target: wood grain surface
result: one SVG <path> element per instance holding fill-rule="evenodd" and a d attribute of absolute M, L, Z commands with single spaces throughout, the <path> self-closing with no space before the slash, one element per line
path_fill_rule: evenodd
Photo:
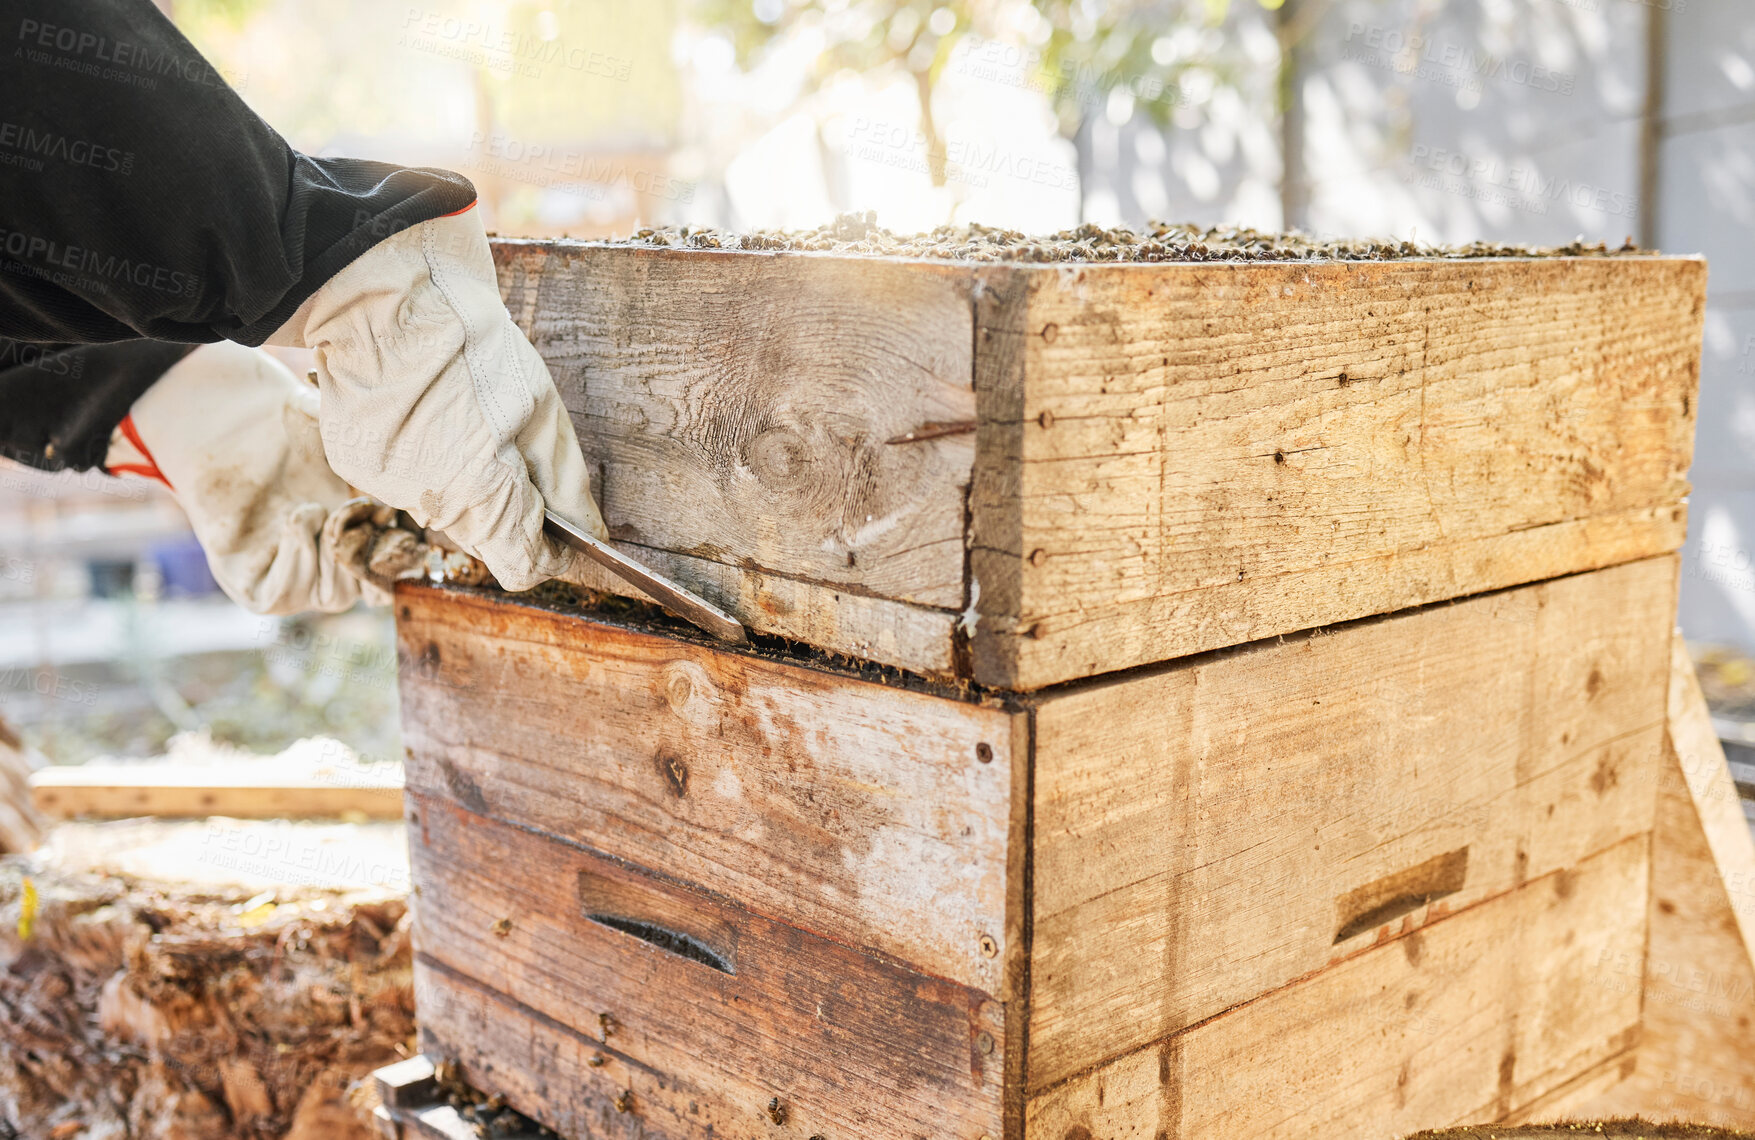
<path fill-rule="evenodd" d="M 1676 560 L 1667 556 L 1224 654 L 1113 683 L 1092 684 L 1043 700 L 1036 710 L 1029 1087 L 1038 1090 L 1266 994 L 1370 943 L 1495 896 L 1651 829 L 1674 607 Z"/>
<path fill-rule="evenodd" d="M 931 675 L 956 672 L 996 687 L 1025 690 L 1322 625 L 1624 562 L 1677 549 L 1683 536 L 1703 305 L 1705 262 L 1683 258 L 1045 266 L 997 265 L 510 241 L 495 245 L 508 306 L 550 364 L 593 468 L 614 539 L 759 629 Z"/>
<path fill-rule="evenodd" d="M 957 613 L 853 593 L 835 587 L 654 548 L 617 544 L 651 570 L 664 575 L 735 616 L 749 628 L 858 659 L 898 667 L 932 678 L 952 678 L 957 672 Z M 613 595 L 643 597 L 639 590 L 597 564 L 585 563 L 577 584 Z"/>
<path fill-rule="evenodd" d="M 408 786 L 429 795 L 446 795 L 477 812 L 574 841 L 720 892 L 773 918 L 907 961 L 920 971 L 1002 995 L 1007 934 L 1008 847 L 1014 822 L 1013 766 L 1028 756 L 1022 718 L 1001 708 L 891 687 L 750 654 L 733 653 L 461 592 L 403 587 L 397 597 Z"/>
<path fill-rule="evenodd" d="M 1601 986 L 1601 962 L 1644 938 L 1649 834 L 1642 834 L 1511 891 L 1371 947 L 1328 969 L 1067 1080 L 1032 1097 L 1028 1112 L 1028 1136 L 1118 1139 L 1170 1136 L 1185 1140 L 1327 1136 L 1382 1140 L 1431 1127 L 1499 1120 L 1577 1076 L 1627 1054 L 1638 1038 L 1640 1009 L 1638 990 Z"/>
<path fill-rule="evenodd" d="M 445 902 L 417 907 L 418 1003 L 426 1051 L 461 1060 L 464 1079 L 569 1136 L 630 1135 L 746 1138 L 787 1135 L 980 1137 L 1001 1135 L 1005 1007 L 982 994 L 762 916 L 730 900 L 576 845 L 475 814 L 446 799 L 411 793 L 411 852 L 419 896 Z"/>
<path fill-rule="evenodd" d="M 887 443 L 931 424 L 970 422 L 974 418 L 969 270 L 907 263 L 685 254 L 602 246 L 551 247 L 524 243 L 500 247 L 502 282 L 509 308 L 549 363 L 591 466 L 603 472 L 598 494 L 614 539 L 951 610 L 962 607 L 964 508 L 975 444 L 969 432 L 903 444 Z"/>
<path fill-rule="evenodd" d="M 1441 262 L 1112 266 L 990 270 L 1028 281 L 992 293 L 1020 296 L 978 316 L 978 355 L 994 342 L 1013 361 L 996 378 L 1018 390 L 977 400 L 1000 410 L 1019 430 L 985 435 L 1018 451 L 976 462 L 1010 464 L 1010 501 L 982 496 L 973 528 L 1009 567 L 980 588 L 973 672 L 982 683 L 1022 689 L 1672 551 L 1683 539 L 1706 269 L 1699 259 L 1550 259 Z"/>
<path fill-rule="evenodd" d="M 32 773 L 29 783 L 30 798 L 38 812 L 50 819 L 225 816 L 242 819 L 357 818 L 388 820 L 403 818 L 401 776 L 359 770 L 292 774 L 269 771 L 262 765 L 235 766 L 155 762 L 123 765 L 51 766 Z"/>
<path fill-rule="evenodd" d="M 1654 838 L 1649 947 L 1627 947 L 1603 962 L 1598 984 L 1644 994 L 1644 1030 L 1635 1063 L 1623 1082 L 1596 1096 L 1575 1097 L 1555 1106 L 1546 1118 L 1633 1115 L 1656 1120 L 1681 1119 L 1730 1128 L 1755 1129 L 1755 961 L 1748 933 L 1755 910 L 1755 846 L 1686 649 L 1678 636 L 1673 648 L 1668 727 Z"/>

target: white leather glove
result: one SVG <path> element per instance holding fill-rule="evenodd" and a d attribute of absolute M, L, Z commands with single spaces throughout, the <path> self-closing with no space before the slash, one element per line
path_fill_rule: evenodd
<path fill-rule="evenodd" d="M 172 490 L 206 553 L 214 578 L 229 597 L 256 614 L 347 610 L 360 595 L 360 584 L 338 566 L 334 554 L 335 536 L 324 529 L 331 512 L 350 499 L 351 491 L 326 462 L 317 427 L 318 394 L 266 353 L 229 342 L 201 346 L 170 369 L 139 398 L 112 436 L 104 467 L 114 474 L 130 473 L 158 479 Z"/>
<path fill-rule="evenodd" d="M 322 406 L 320 420 L 324 448 L 335 471 L 366 493 L 408 513 L 419 525 L 441 531 L 462 549 L 483 561 L 503 588 L 521 591 L 568 572 L 579 555 L 543 535 L 544 504 L 571 522 L 606 537 L 573 428 L 544 362 L 511 320 L 502 302 L 478 208 L 422 223 L 374 245 L 319 289 L 271 339 L 271 343 L 308 347 L 315 352 Z"/>

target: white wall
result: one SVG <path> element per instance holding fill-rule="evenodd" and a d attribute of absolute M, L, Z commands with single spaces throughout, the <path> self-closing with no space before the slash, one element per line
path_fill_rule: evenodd
<path fill-rule="evenodd" d="M 1706 253 L 1710 265 L 1700 404 L 1688 541 L 1685 549 L 1680 620 L 1687 637 L 1755 648 L 1755 6 L 1740 0 L 1669 0 L 1665 101 L 1659 171 L 1657 243 L 1666 251 Z"/>

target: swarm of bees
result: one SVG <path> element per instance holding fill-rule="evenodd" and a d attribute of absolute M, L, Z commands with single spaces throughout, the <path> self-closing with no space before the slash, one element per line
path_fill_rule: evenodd
<path fill-rule="evenodd" d="M 442 1058 L 437 1064 L 435 1074 L 442 1099 L 456 1109 L 463 1120 L 475 1126 L 482 1135 L 512 1137 L 522 1140 L 557 1140 L 556 1133 L 524 1116 L 506 1105 L 503 1097 L 497 1094 L 490 1096 L 483 1094 L 466 1083 L 456 1062 Z"/>
<path fill-rule="evenodd" d="M 1229 226 L 1207 228 L 1153 221 L 1142 231 L 1088 224 L 1043 237 L 979 224 L 946 225 L 924 234 L 897 235 L 876 225 L 874 214 L 842 214 L 833 224 L 802 231 L 758 231 L 736 234 L 705 227 L 644 228 L 619 243 L 665 248 L 764 251 L 829 252 L 843 255 L 1048 263 L 1257 261 L 1382 261 L 1404 259 L 1468 259 L 1522 257 L 1596 257 L 1646 253 L 1629 238 L 1618 247 L 1578 239 L 1563 246 L 1529 247 L 1484 242 L 1444 245 L 1389 239 L 1322 240 L 1298 232 L 1274 233 Z"/>

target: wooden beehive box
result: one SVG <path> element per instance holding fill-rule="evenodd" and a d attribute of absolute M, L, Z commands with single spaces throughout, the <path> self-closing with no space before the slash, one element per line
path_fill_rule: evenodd
<path fill-rule="evenodd" d="M 778 638 L 730 652 L 677 628 L 480 591 L 404 587 L 397 598 L 418 928 L 417 997 L 426 1050 L 565 1136 L 1082 1138 L 1393 1134 L 1446 1123 L 1517 1118 L 1619 1077 L 1641 1034 L 1640 989 L 1605 983 L 1607 965 L 1642 953 L 1704 278 L 1699 261 L 1655 258 L 1039 267 L 505 243 L 498 248 L 508 304 L 556 371 L 618 541 Z"/>
<path fill-rule="evenodd" d="M 1292 263 L 1002 265 L 505 241 L 495 248 L 508 307 L 549 362 L 592 466 L 611 535 L 758 630 L 919 673 L 1023 690 L 1674 550 L 1682 543 L 1706 269 L 1699 259 L 1635 257 Z"/>

